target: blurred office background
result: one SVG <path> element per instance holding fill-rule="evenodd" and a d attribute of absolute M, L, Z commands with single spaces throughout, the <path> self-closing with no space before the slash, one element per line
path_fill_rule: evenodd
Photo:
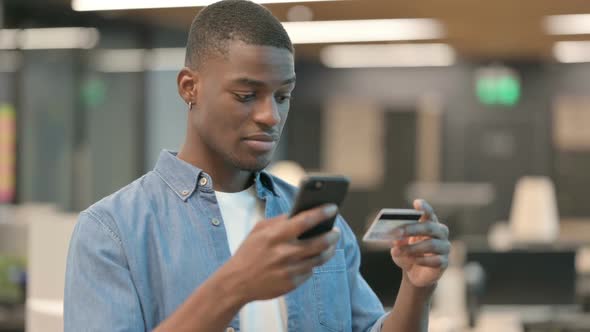
<path fill-rule="evenodd" d="M 484 1 L 310 0 L 300 2 L 270 1 L 265 5 L 284 23 L 296 46 L 297 85 L 289 117 L 273 166 L 282 177 L 297 177 L 293 163 L 305 170 L 347 174 L 352 180 L 352 188 L 341 210 L 359 239 L 380 207 L 409 208 L 414 197 L 426 197 L 451 229 L 454 248 L 450 269 L 440 283 L 433 305 L 430 331 L 590 331 L 590 201 L 590 3 L 586 1 Z M 202 1 L 0 0 L 0 331 L 57 331 L 61 329 L 63 275 L 68 239 L 78 212 L 151 170 L 161 149 L 178 150 L 184 136 L 186 107 L 177 94 L 176 73 L 182 67 L 187 30 Z M 391 267 L 389 252 L 362 246 L 364 264 L 360 269 L 387 307 L 393 304 L 400 271 Z"/>

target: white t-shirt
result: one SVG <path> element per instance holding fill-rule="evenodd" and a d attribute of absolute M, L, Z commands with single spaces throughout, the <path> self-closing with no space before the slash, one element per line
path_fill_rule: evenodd
<path fill-rule="evenodd" d="M 257 222 L 265 219 L 265 203 L 256 196 L 256 192 L 255 185 L 243 191 L 235 193 L 215 192 L 225 226 L 231 254 L 233 255 Z M 240 320 L 240 330 L 244 332 L 271 331 L 286 332 L 286 308 L 283 296 L 272 300 L 250 302 L 241 309 L 239 314 Z"/>

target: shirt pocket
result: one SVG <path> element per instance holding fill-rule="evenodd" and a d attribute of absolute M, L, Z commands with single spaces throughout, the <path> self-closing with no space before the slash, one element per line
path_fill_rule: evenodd
<path fill-rule="evenodd" d="M 333 258 L 321 266 L 314 269 L 313 274 L 313 282 L 318 318 L 321 325 L 331 331 L 340 332 L 344 331 L 346 324 L 351 318 L 350 299 L 348 286 L 346 262 L 343 249 L 337 249 Z"/>

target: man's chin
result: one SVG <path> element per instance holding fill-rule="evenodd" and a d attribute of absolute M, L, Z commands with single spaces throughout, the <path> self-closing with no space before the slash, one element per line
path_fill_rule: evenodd
<path fill-rule="evenodd" d="M 260 171 L 269 165 L 271 161 L 272 154 L 268 154 L 270 155 L 260 156 L 256 158 L 252 158 L 239 160 L 236 164 L 237 168 L 245 171 L 256 172 Z"/>

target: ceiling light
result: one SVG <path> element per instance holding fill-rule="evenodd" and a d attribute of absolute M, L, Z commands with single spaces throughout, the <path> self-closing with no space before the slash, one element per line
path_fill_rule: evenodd
<path fill-rule="evenodd" d="M 556 43 L 553 48 L 553 53 L 555 57 L 559 62 L 566 63 L 575 63 L 590 62 L 590 41 L 562 41 Z"/>
<path fill-rule="evenodd" d="M 39 49 L 74 49 L 79 48 L 86 49 L 93 48 L 98 43 L 99 37 L 99 33 L 97 29 L 93 28 L 42 28 L 38 29 L 27 29 L 21 30 L 19 34 L 20 48 L 28 50 Z"/>
<path fill-rule="evenodd" d="M 369 45 L 338 45 L 328 46 L 321 50 L 320 58 L 323 64 L 328 67 L 335 68 L 364 68 L 395 67 L 417 67 L 450 66 L 455 62 L 455 52 L 449 45 L 445 44 L 436 43 L 434 44 L 391 44 Z"/>
<path fill-rule="evenodd" d="M 184 67 L 186 48 L 157 48 L 149 51 L 146 65 L 146 69 L 152 71 L 177 71 Z"/>
<path fill-rule="evenodd" d="M 573 14 L 571 15 L 561 15 L 547 16 L 544 20 L 544 26 L 547 33 L 554 35 L 565 35 L 586 34 L 590 34 L 590 14 Z"/>
<path fill-rule="evenodd" d="M 209 5 L 218 1 L 219 0 L 169 0 L 165 1 L 161 0 L 72 0 L 72 8 L 77 11 L 90 11 L 113 10 L 139 9 L 160 8 L 189 7 L 199 7 Z M 343 1 L 341 0 L 258 0 L 260 1 L 253 1 L 260 4 L 279 3 L 309 2 L 330 1 Z"/>
<path fill-rule="evenodd" d="M 130 72 L 140 72 L 144 71 L 145 65 L 144 65 L 146 57 L 146 50 L 142 49 L 112 49 L 108 50 L 97 50 L 93 55 L 93 67 L 96 71 L 109 73 Z"/>
<path fill-rule="evenodd" d="M 186 48 L 157 48 L 152 50 L 142 49 L 101 49 L 93 53 L 92 67 L 98 72 L 109 73 L 124 73 L 150 71 L 179 71 L 184 65 Z"/>
<path fill-rule="evenodd" d="M 444 30 L 441 24 L 437 20 L 431 19 L 376 19 L 372 20 L 350 20 L 328 21 L 290 22 L 283 23 L 293 43 L 299 44 L 312 43 L 360 42 L 414 40 L 437 39 L 444 37 Z"/>
<path fill-rule="evenodd" d="M 16 49 L 17 47 L 17 41 L 18 31 L 20 30 L 12 29 L 0 29 L 0 49 L 5 50 Z"/>

